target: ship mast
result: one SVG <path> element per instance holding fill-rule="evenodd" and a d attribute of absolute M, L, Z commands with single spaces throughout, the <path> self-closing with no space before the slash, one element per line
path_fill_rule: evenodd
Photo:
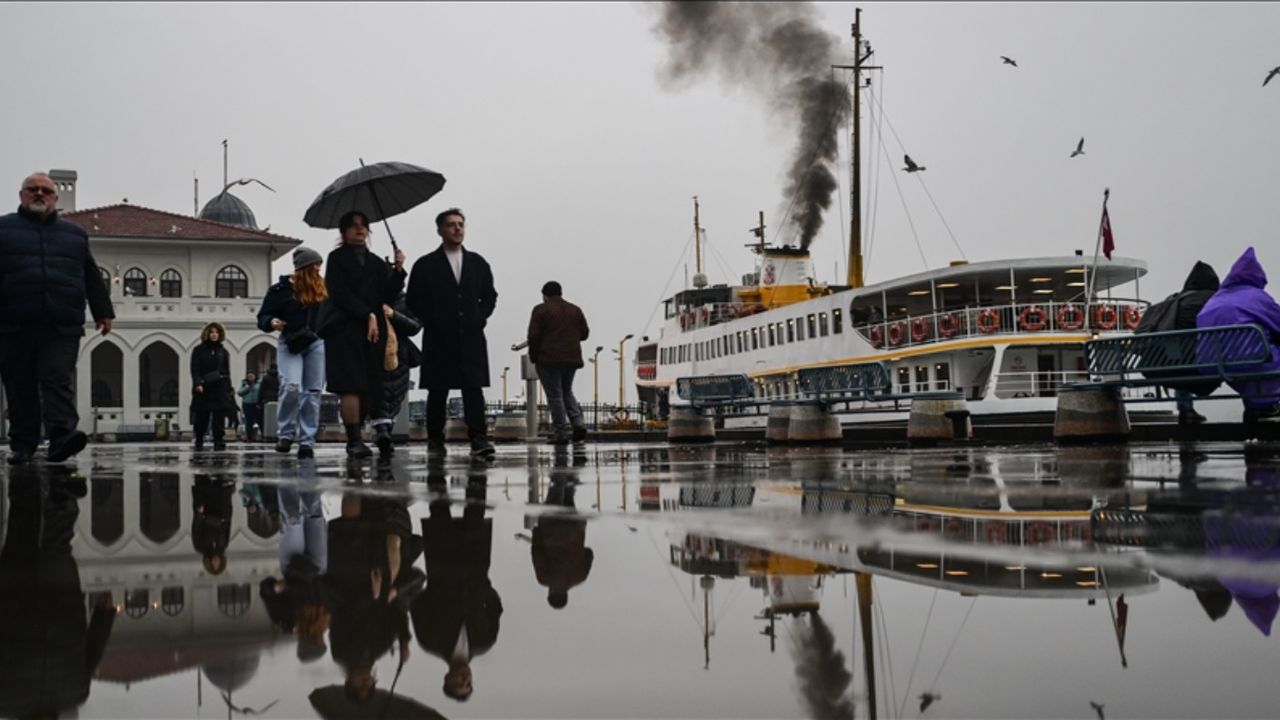
<path fill-rule="evenodd" d="M 694 237 L 696 265 L 696 273 L 700 274 L 703 272 L 702 267 L 701 240 L 701 231 L 699 213 L 699 205 L 697 196 L 693 196 L 694 206 L 694 229 L 695 233 Z"/>
<path fill-rule="evenodd" d="M 881 69 L 877 66 L 864 65 L 863 62 L 871 57 L 872 52 L 868 46 L 865 56 L 860 28 L 860 19 L 861 9 L 857 8 L 855 12 L 855 21 L 852 27 L 852 32 L 854 51 L 854 62 L 852 66 L 836 65 L 837 68 L 851 70 L 853 74 L 851 99 L 852 105 L 851 128 L 851 192 L 850 196 L 851 216 L 847 278 L 847 282 L 850 287 L 856 288 L 864 286 L 862 246 L 861 188 L 860 107 L 860 92 L 862 85 L 861 73 L 865 70 Z"/>

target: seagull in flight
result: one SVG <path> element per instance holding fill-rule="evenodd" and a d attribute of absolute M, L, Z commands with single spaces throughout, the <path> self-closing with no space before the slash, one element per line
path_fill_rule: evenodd
<path fill-rule="evenodd" d="M 227 184 L 223 191 L 224 193 L 233 186 L 239 185 L 244 186 L 252 183 L 256 183 L 274 193 L 276 190 L 265 183 L 255 178 L 243 178 L 238 180 L 232 181 Z"/>
<path fill-rule="evenodd" d="M 1280 66 L 1277 66 L 1270 71 L 1265 78 L 1263 84 L 1264 88 L 1275 76 L 1280 75 Z"/>
<path fill-rule="evenodd" d="M 920 701 L 919 712 L 924 713 L 928 708 L 931 705 L 940 698 L 940 695 L 928 692 L 925 692 L 919 696 Z"/>
<path fill-rule="evenodd" d="M 1070 158 L 1085 154 L 1083 149 L 1084 145 L 1084 138 L 1082 137 L 1079 141 L 1074 151 L 1071 153 Z"/>
<path fill-rule="evenodd" d="M 1089 701 L 1091 706 L 1097 715 L 1100 720 L 1105 720 L 1104 713 L 1104 705 L 1097 703 L 1093 701 Z"/>
<path fill-rule="evenodd" d="M 1004 64 L 1010 65 L 1014 67 L 1018 67 L 1017 62 L 1014 60 L 1006 56 L 999 56 Z"/>
<path fill-rule="evenodd" d="M 904 155 L 904 160 L 905 166 L 903 170 L 908 173 L 913 173 L 926 170 L 926 167 L 917 165 L 910 157 L 909 155 Z"/>

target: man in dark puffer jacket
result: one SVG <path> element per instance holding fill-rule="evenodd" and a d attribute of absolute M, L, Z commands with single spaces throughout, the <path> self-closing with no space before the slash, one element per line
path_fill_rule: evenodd
<path fill-rule="evenodd" d="M 49 442 L 48 461 L 60 462 L 83 450 L 88 438 L 76 429 L 78 421 L 72 384 L 85 320 L 86 300 L 96 324 L 103 335 L 109 334 L 114 316 L 108 290 L 90 252 L 87 234 L 79 226 L 57 218 L 57 188 L 47 174 L 36 173 L 26 178 L 21 186 L 19 212 L 0 217 L 0 370 L 9 404 L 10 465 L 29 462 L 39 444 L 42 417 Z"/>

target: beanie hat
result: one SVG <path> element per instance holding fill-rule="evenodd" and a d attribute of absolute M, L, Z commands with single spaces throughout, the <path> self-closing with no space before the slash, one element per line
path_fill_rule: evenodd
<path fill-rule="evenodd" d="M 555 281 L 550 281 L 545 283 L 541 291 L 543 295 L 550 297 L 558 297 L 562 296 L 562 289 L 560 284 Z"/>
<path fill-rule="evenodd" d="M 316 263 L 321 263 L 323 259 L 320 254 L 316 251 L 306 247 L 299 247 L 293 251 L 293 263 L 295 271 Z"/>

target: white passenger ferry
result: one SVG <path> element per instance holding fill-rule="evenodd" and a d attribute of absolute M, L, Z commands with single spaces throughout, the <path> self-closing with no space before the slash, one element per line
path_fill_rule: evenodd
<path fill-rule="evenodd" d="M 853 93 L 852 221 L 847 285 L 833 286 L 818 280 L 806 249 L 765 246 L 763 220 L 757 231 L 755 269 L 738 285 L 709 285 L 699 269 L 692 286 L 665 300 L 664 321 L 658 339 L 638 344 L 634 361 L 639 396 L 650 416 L 665 417 L 668 406 L 683 403 L 674 390 L 677 378 L 742 373 L 754 380 L 757 397 L 782 400 L 798 397 L 797 372 L 803 368 L 881 362 L 890 369 L 893 393 L 962 391 L 975 423 L 1051 419 L 1058 389 L 1064 382 L 1085 379 L 1083 343 L 1090 338 L 1135 330 L 1147 304 L 1139 298 L 1139 281 L 1147 271 L 1146 262 L 1130 258 L 1075 255 L 963 262 L 869 285 L 863 283 L 859 192 L 858 93 Z M 842 423 L 905 420 L 905 414 L 844 412 Z M 726 426 L 762 424 L 764 419 L 757 416 L 726 419 Z M 1171 404 L 1160 403 L 1134 415 L 1168 415 Z M 695 203 L 695 244 L 701 238 Z M 855 79 L 863 69 L 861 61 L 852 68 Z M 862 48 L 855 24 L 855 42 Z"/>

